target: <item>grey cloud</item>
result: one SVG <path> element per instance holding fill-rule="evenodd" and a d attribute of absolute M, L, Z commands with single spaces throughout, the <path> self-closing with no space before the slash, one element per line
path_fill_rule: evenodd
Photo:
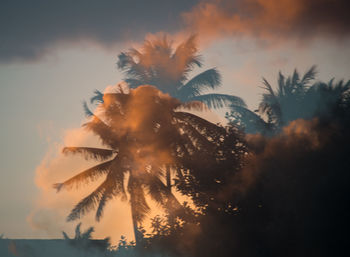
<path fill-rule="evenodd" d="M 183 11 L 190 9 L 196 4 L 196 0 L 149 0 L 145 1 L 141 0 L 97 1 L 90 0 L 60 1 L 41 0 L 37 1 L 13 1 L 3 0 L 0 6 L 0 62 L 8 62 L 16 60 L 32 60 L 42 56 L 55 44 L 62 42 L 72 42 L 80 40 L 88 40 L 97 42 L 105 46 L 128 39 L 138 40 L 143 38 L 146 33 L 152 33 L 164 30 L 170 32 L 177 30 L 182 26 L 180 15 Z"/>

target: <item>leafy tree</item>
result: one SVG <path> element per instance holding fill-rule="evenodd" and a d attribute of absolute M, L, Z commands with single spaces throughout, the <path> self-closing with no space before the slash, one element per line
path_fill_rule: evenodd
<path fill-rule="evenodd" d="M 62 183 L 55 184 L 54 187 L 59 191 L 64 188 L 68 189 L 86 182 L 92 181 L 101 176 L 105 176 L 105 180 L 93 192 L 78 203 L 68 216 L 68 220 L 76 220 L 89 211 L 97 207 L 96 216 L 97 221 L 102 216 L 105 203 L 115 196 L 120 196 L 123 200 L 127 199 L 126 190 L 129 194 L 136 244 L 140 239 L 138 228 L 149 209 L 145 196 L 145 191 L 158 203 L 176 216 L 185 217 L 187 213 L 164 183 L 165 167 L 173 167 L 177 177 L 182 177 L 186 161 L 197 151 L 209 152 L 215 148 L 216 142 L 214 135 L 218 137 L 224 132 L 215 125 L 195 115 L 177 110 L 179 108 L 191 108 L 200 109 L 204 106 L 196 102 L 183 104 L 176 99 L 163 94 L 153 86 L 142 86 L 127 92 L 120 87 L 118 92 L 103 94 L 103 100 L 97 108 L 96 114 L 92 114 L 91 120 L 84 125 L 85 128 L 95 133 L 108 148 L 104 149 L 85 147 L 65 147 L 62 152 L 66 154 L 75 153 L 83 154 L 87 158 L 92 158 L 103 162 L 78 174 Z"/>

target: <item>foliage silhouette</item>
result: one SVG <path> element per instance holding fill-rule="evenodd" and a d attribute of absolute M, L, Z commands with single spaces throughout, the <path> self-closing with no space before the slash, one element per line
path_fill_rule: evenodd
<path fill-rule="evenodd" d="M 140 50 L 133 48 L 126 52 L 122 52 L 118 57 L 118 68 L 125 73 L 125 81 L 133 88 L 146 84 L 153 85 L 163 92 L 167 93 L 183 102 L 198 101 L 205 103 L 210 108 L 219 108 L 230 104 L 234 104 L 240 106 L 246 106 L 241 98 L 235 96 L 222 94 L 202 94 L 209 89 L 217 89 L 221 83 L 221 76 L 216 68 L 209 69 L 189 79 L 190 72 L 196 67 L 202 67 L 202 61 L 195 43 L 195 36 L 191 36 L 174 50 L 171 43 L 165 36 L 162 38 L 157 38 L 153 40 L 146 40 Z"/>
<path fill-rule="evenodd" d="M 116 92 L 104 94 L 103 100 L 97 108 L 96 113 L 84 127 L 97 135 L 108 148 L 104 149 L 81 147 L 67 147 L 62 150 L 64 154 L 77 153 L 82 154 L 87 158 L 93 158 L 104 162 L 84 171 L 62 183 L 58 183 L 53 186 L 59 191 L 64 188 L 69 189 L 82 183 L 95 180 L 101 176 L 105 176 L 105 181 L 89 195 L 79 202 L 68 216 L 68 220 L 76 220 L 89 211 L 97 207 L 96 216 L 97 221 L 102 216 L 105 203 L 115 196 L 119 196 L 125 201 L 128 191 L 130 202 L 136 242 L 138 244 L 140 240 L 140 234 L 138 228 L 149 210 L 145 197 L 145 191 L 154 200 L 175 216 L 185 218 L 187 213 L 163 182 L 166 165 L 170 167 L 176 172 L 176 176 L 181 177 L 187 160 L 196 152 L 201 151 L 210 153 L 215 148 L 217 143 L 214 137 L 219 137 L 225 134 L 225 130 L 195 115 L 177 110 L 179 108 L 203 108 L 197 103 L 187 103 L 183 104 L 170 96 L 162 93 L 152 86 L 142 86 L 127 92 L 120 87 Z"/>
<path fill-rule="evenodd" d="M 346 160 L 349 152 L 350 139 L 348 131 L 350 130 L 350 102 L 347 83 L 340 82 L 335 85 L 322 83 L 317 83 L 307 90 L 312 96 L 303 96 L 314 99 L 314 95 L 321 95 L 308 114 L 305 109 L 305 115 L 318 116 L 311 119 L 298 119 L 283 128 L 280 133 L 270 137 L 258 135 L 246 137 L 251 148 L 245 164 L 217 193 L 214 206 L 219 208 L 207 208 L 197 215 L 198 222 L 196 239 L 192 244 L 191 256 L 210 256 L 214 254 L 220 256 L 326 256 L 348 256 L 347 232 L 350 228 L 346 218 L 350 207 L 346 204 L 350 199 L 349 180 L 349 164 Z M 182 233 L 190 234 L 194 229 L 184 225 Z M 211 184 L 204 184 L 208 189 Z M 178 248 L 182 247 L 178 241 Z"/>
<path fill-rule="evenodd" d="M 94 228 L 93 227 L 89 227 L 88 229 L 83 232 L 81 232 L 81 224 L 83 223 L 80 223 L 76 226 L 75 230 L 75 234 L 74 238 L 70 239 L 66 232 L 62 231 L 63 236 L 66 241 L 75 248 L 87 250 L 90 249 L 98 250 L 104 252 L 110 247 L 110 240 L 108 237 L 102 240 L 96 241 L 92 240 L 92 233 L 94 232 Z"/>
<path fill-rule="evenodd" d="M 231 105 L 231 113 L 225 115 L 231 124 L 234 124 L 244 129 L 248 133 L 261 133 L 265 135 L 273 135 L 279 133 L 282 127 L 287 125 L 292 121 L 299 119 L 311 119 L 315 117 L 320 117 L 330 112 L 337 104 L 341 104 L 347 96 L 350 86 L 350 80 L 346 83 L 340 81 L 335 84 L 333 78 L 329 83 L 317 82 L 311 85 L 310 83 L 315 79 L 317 73 L 316 66 L 312 66 L 301 78 L 296 68 L 291 76 L 285 77 L 280 71 L 278 81 L 278 87 L 274 90 L 269 82 L 263 78 L 263 82 L 265 91 L 258 110 L 253 112 L 246 108 L 239 106 Z M 255 112 L 259 111 L 260 115 Z"/>
<path fill-rule="evenodd" d="M 273 257 L 278 256 L 348 256 L 348 229 L 350 165 L 347 161 L 350 145 L 350 99 L 349 94 L 350 82 L 311 83 L 315 78 L 316 71 L 314 65 L 302 78 L 295 69 L 292 76 L 286 78 L 280 73 L 276 91 L 265 79 L 264 83 L 266 92 L 259 107 L 260 115 L 241 106 L 232 106 L 235 113 L 227 116 L 236 119 L 227 127 L 214 125 L 190 113 L 182 112 L 177 108 L 204 108 L 197 103 L 183 104 L 149 86 L 142 86 L 127 92 L 121 88 L 118 92 L 101 95 L 97 91 L 95 99 L 101 103 L 85 127 L 99 136 L 108 149 L 96 149 L 84 147 L 65 148 L 64 153 L 78 153 L 104 162 L 55 187 L 59 190 L 102 175 L 106 176 L 105 185 L 101 184 L 95 196 L 89 196 L 74 208 L 70 217 L 76 218 L 97 206 L 97 217 L 101 216 L 106 201 L 117 195 L 124 196 L 129 191 L 135 232 L 144 235 L 144 231 L 137 229 L 147 211 L 146 193 L 170 211 L 164 217 L 156 216 L 151 220 L 152 234 L 146 234 L 138 248 L 123 237 L 115 252 L 129 256 L 184 256 L 203 257 L 216 255 L 224 257 L 229 256 Z M 167 165 L 175 174 L 173 187 L 191 199 L 192 204 L 181 206 L 165 185 Z M 247 135 L 239 128 L 250 125 L 254 131 L 266 135 Z M 126 173 L 129 181 L 125 191 Z M 133 184 L 130 189 L 130 178 Z"/>

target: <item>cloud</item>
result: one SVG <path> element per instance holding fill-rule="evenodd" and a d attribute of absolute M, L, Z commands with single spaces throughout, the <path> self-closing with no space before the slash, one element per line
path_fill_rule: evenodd
<path fill-rule="evenodd" d="M 0 62 L 5 63 L 13 61 L 31 61 L 39 59 L 58 47 L 69 44 L 76 44 L 83 45 L 96 44 L 107 49 L 117 44 L 133 41 L 141 41 L 147 34 L 160 32 L 171 33 L 183 37 L 184 34 L 198 33 L 202 42 L 211 41 L 218 38 L 249 36 L 264 41 L 281 41 L 292 38 L 298 39 L 304 43 L 311 39 L 322 37 L 340 39 L 349 37 L 350 18 L 348 14 L 349 2 L 345 0 L 245 0 L 184 0 L 176 1 L 166 0 L 162 1 L 156 0 L 144 1 L 138 0 L 97 2 L 92 0 L 62 1 L 47 1 L 40 0 L 33 2 L 24 2 L 3 1 L 0 11 L 0 32 L 2 36 L 0 43 Z"/>
<path fill-rule="evenodd" d="M 310 0 L 306 1 L 300 0 L 215 0 L 211 1 L 203 1 L 196 6 L 190 11 L 182 14 L 187 23 L 191 31 L 196 31 L 200 35 L 209 40 L 217 39 L 218 37 L 239 36 L 248 36 L 262 40 L 270 40 L 279 41 L 294 38 L 304 41 L 318 37 L 327 37 L 339 39 L 348 37 L 350 33 L 350 17 L 348 14 L 350 3 L 346 0 Z"/>
<path fill-rule="evenodd" d="M 181 24 L 180 13 L 192 7 L 196 1 L 183 0 L 177 1 L 166 0 L 162 1 L 153 0 L 147 1 L 134 0 L 108 1 L 79 0 L 75 1 L 48 1 L 40 0 L 32 2 L 23 1 L 17 2 L 4 0 L 1 4 L 0 15 L 0 31 L 1 35 L 0 46 L 0 62 L 6 62 L 18 60 L 35 60 L 41 57 L 61 43 L 94 42 L 106 47 L 128 40 L 140 40 L 148 33 L 164 30 L 171 32 L 179 28 Z"/>

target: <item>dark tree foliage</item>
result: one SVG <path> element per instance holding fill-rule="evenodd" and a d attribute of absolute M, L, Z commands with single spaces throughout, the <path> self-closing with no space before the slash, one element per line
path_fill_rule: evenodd
<path fill-rule="evenodd" d="M 154 236 L 156 245 L 166 245 L 168 253 L 174 256 L 314 256 L 348 256 L 348 232 L 350 227 L 348 220 L 350 193 L 350 165 L 347 160 L 350 149 L 350 103 L 347 93 L 344 94 L 343 83 L 331 88 L 324 84 L 319 84 L 320 92 L 336 91 L 339 86 L 340 96 L 332 97 L 333 94 L 325 93 L 321 99 L 330 99 L 327 103 L 323 100 L 317 106 L 328 106 L 319 112 L 317 117 L 312 119 L 299 119 L 284 127 L 279 134 L 268 138 L 258 135 L 247 137 L 248 154 L 242 154 L 238 165 L 230 156 L 230 151 L 226 152 L 225 157 L 211 166 L 212 159 L 205 152 L 194 155 L 191 173 L 177 184 L 184 194 L 191 196 L 197 209 L 195 222 L 187 222 L 164 236 Z M 236 149 L 237 144 L 229 145 L 229 149 Z M 244 146 L 241 150 L 246 151 Z"/>
<path fill-rule="evenodd" d="M 142 87 L 128 93 L 120 92 L 103 96 L 104 117 L 93 116 L 87 127 L 99 136 L 108 149 L 93 149 L 84 147 L 66 148 L 64 153 L 76 153 L 103 161 L 103 163 L 78 175 L 74 178 L 56 186 L 58 190 L 86 179 L 93 179 L 98 175 L 105 175 L 108 182 L 103 192 L 97 195 L 86 209 L 84 200 L 72 212 L 76 217 L 97 206 L 97 214 L 101 216 L 104 204 L 114 196 L 123 195 L 124 174 L 128 173 L 132 183 L 127 185 L 133 210 L 135 223 L 139 223 L 148 211 L 144 195 L 148 194 L 166 209 L 170 209 L 164 217 L 156 216 L 151 221 L 152 231 L 147 235 L 143 229 L 138 230 L 143 239 L 135 246 L 122 238 L 115 255 L 123 253 L 133 256 L 187 256 L 191 257 L 234 256 L 264 257 L 291 256 L 348 256 L 348 238 L 349 224 L 348 219 L 350 195 L 350 164 L 347 160 L 350 149 L 350 101 L 349 94 L 350 82 L 326 83 L 319 82 L 309 85 L 315 75 L 315 69 L 311 68 L 301 79 L 297 72 L 286 79 L 280 73 L 279 86 L 276 92 L 265 80 L 266 93 L 260 106 L 260 115 L 237 106 L 233 109 L 246 118 L 234 122 L 228 127 L 218 126 L 190 113 L 178 111 L 178 107 L 202 108 L 197 102 L 187 106 L 151 87 Z M 164 182 L 166 169 L 169 165 L 175 176 L 173 187 L 192 201 L 188 204 L 180 205 Z M 248 135 L 241 130 L 248 120 L 260 134 Z M 140 107 L 129 105 L 136 99 Z M 142 101 L 135 96 L 142 91 Z M 109 186 L 117 188 L 107 192 Z M 140 200 L 133 203 L 133 197 Z M 181 210 L 182 216 L 175 210 Z"/>
<path fill-rule="evenodd" d="M 127 51 L 120 53 L 118 57 L 118 68 L 125 73 L 125 81 L 132 88 L 147 84 L 155 86 L 164 93 L 167 93 L 183 102 L 198 101 L 205 103 L 210 108 L 219 108 L 233 104 L 240 106 L 245 106 L 244 101 L 240 97 L 225 94 L 213 93 L 204 93 L 209 90 L 215 90 L 221 86 L 221 76 L 216 68 L 209 69 L 191 78 L 188 77 L 193 69 L 202 67 L 202 59 L 198 52 L 195 36 L 192 36 L 174 48 L 171 42 L 165 36 L 151 40 L 146 40 L 140 49 L 131 48 Z"/>
<path fill-rule="evenodd" d="M 260 133 L 269 136 L 278 134 L 284 126 L 288 125 L 292 121 L 299 119 L 311 119 L 315 117 L 321 117 L 330 114 L 333 108 L 337 105 L 341 104 L 348 97 L 350 86 L 350 82 L 339 81 L 338 83 L 334 83 L 334 79 L 327 83 L 321 82 L 312 83 L 316 77 L 316 66 L 313 66 L 301 77 L 296 69 L 291 76 L 285 77 L 280 71 L 276 89 L 274 89 L 268 81 L 263 78 L 263 87 L 264 91 L 258 110 L 252 111 L 242 106 L 231 105 L 231 112 L 226 114 L 226 117 L 232 125 L 238 126 L 246 131 L 246 133 Z"/>
<path fill-rule="evenodd" d="M 217 138 L 226 136 L 225 130 L 195 115 L 178 110 L 179 108 L 192 109 L 202 109 L 204 104 L 196 102 L 188 102 L 184 104 L 151 86 L 141 86 L 127 92 L 120 87 L 115 93 L 105 93 L 97 109 L 96 114 L 92 115 L 90 121 L 83 126 L 98 136 L 106 149 L 83 147 L 67 147 L 63 149 L 63 154 L 81 154 L 87 158 L 92 158 L 103 162 L 78 174 L 62 183 L 58 183 L 53 186 L 59 191 L 64 188 L 68 189 L 96 179 L 102 176 L 106 179 L 90 194 L 80 201 L 73 209 L 68 217 L 69 221 L 78 219 L 91 210 L 96 209 L 96 219 L 99 220 L 108 201 L 117 196 L 126 201 L 128 191 L 134 227 L 136 242 L 142 238 L 138 229 L 150 209 L 146 199 L 147 194 L 167 211 L 172 213 L 176 217 L 187 218 L 186 209 L 182 207 L 169 188 L 164 182 L 168 167 L 172 169 L 176 177 L 181 178 L 188 162 L 196 152 L 212 152 L 218 144 Z"/>

